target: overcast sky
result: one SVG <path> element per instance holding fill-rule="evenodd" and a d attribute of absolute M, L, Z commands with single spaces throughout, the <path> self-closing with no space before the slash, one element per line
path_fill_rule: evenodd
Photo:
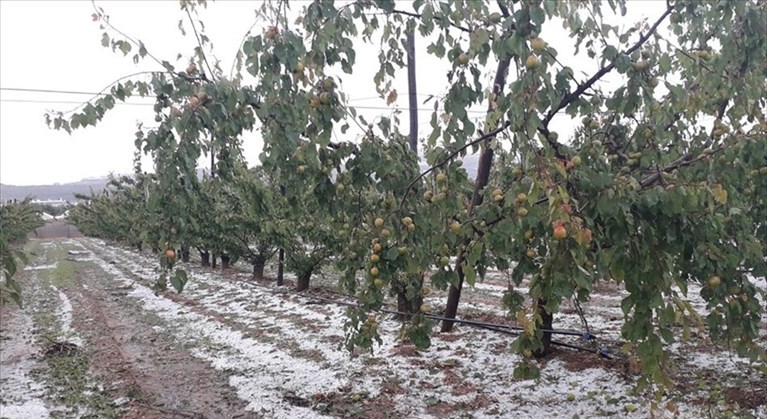
<path fill-rule="evenodd" d="M 90 1 L 17 1 L 1 0 L 0 8 L 0 183 L 21 185 L 64 183 L 111 173 L 131 173 L 137 120 L 153 125 L 152 99 L 131 98 L 130 104 L 118 105 L 98 126 L 75 131 L 72 135 L 47 129 L 43 117 L 46 110 L 67 111 L 92 96 L 81 94 L 57 93 L 49 91 L 98 92 L 118 78 L 140 70 L 157 70 L 157 65 L 150 61 L 134 65 L 131 59 L 101 46 L 99 25 L 90 18 L 94 11 Z M 173 63 L 178 52 L 189 56 L 194 45 L 191 37 L 182 37 L 176 25 L 182 17 L 176 0 L 170 1 L 136 2 L 103 1 L 98 3 L 111 17 L 111 22 L 127 34 L 144 41 L 150 52 Z M 242 37 L 255 21 L 254 2 L 217 1 L 200 13 L 224 70 L 230 67 Z M 344 80 L 343 89 L 351 97 L 353 106 L 383 108 L 386 104 L 377 98 L 371 77 L 377 68 L 377 48 L 369 45 L 358 49 L 358 64 L 353 77 Z M 442 95 L 447 87 L 445 73 L 449 67 L 420 52 L 417 57 L 419 102 L 431 94 Z M 630 24 L 647 16 L 654 20 L 662 11 L 665 1 L 635 2 L 624 23 Z M 558 49 L 561 58 L 572 50 L 572 43 L 562 29 L 549 24 L 541 36 Z M 256 162 L 261 145 L 257 134 L 245 138 L 245 153 L 249 162 Z M 406 72 L 397 81 L 399 96 L 398 105 L 403 111 L 407 108 Z M 420 114 L 421 135 L 428 133 L 431 102 Z M 570 64 L 577 70 L 594 72 L 596 63 Z M 572 126 L 569 120 L 555 120 L 555 129 L 564 132 Z M 389 112 L 381 109 L 360 109 L 361 113 L 372 115 Z M 408 132 L 406 111 L 402 116 L 402 131 Z M 417 40 L 417 46 L 425 48 L 426 40 Z M 43 90 L 47 92 L 19 91 L 14 89 Z M 479 119 L 483 110 L 480 106 L 475 109 Z M 293 9 L 300 9 L 301 2 L 296 2 Z M 146 167 L 151 168 L 150 160 L 145 160 Z M 408 9 L 413 2 L 405 1 Z"/>

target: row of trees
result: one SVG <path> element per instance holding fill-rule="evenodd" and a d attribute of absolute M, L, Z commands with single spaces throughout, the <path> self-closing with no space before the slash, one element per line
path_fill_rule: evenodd
<path fill-rule="evenodd" d="M 714 2 L 670 1 L 654 20 L 626 27 L 610 24 L 610 15 L 627 14 L 627 2 L 414 1 L 411 8 L 389 0 L 357 1 L 340 6 L 324 0 L 303 4 L 300 14 L 290 18 L 288 1 L 264 2 L 257 11 L 264 30 L 244 38 L 232 73 L 228 77 L 210 55 L 210 44 L 195 13 L 204 2 L 180 2 L 197 46 L 181 69 L 153 55 L 147 45 L 118 31 L 101 8 L 94 15 L 105 31 L 101 42 L 139 61 L 149 59 L 159 67 L 141 79 L 119 80 L 105 95 L 70 114 L 47 114 L 49 125 L 66 131 L 97 124 L 117 101 L 135 95 L 155 97 L 156 128 L 137 131 L 136 148 L 153 156 L 155 174 L 119 182 L 130 187 L 109 199 L 125 199 L 147 208 L 138 216 L 155 224 L 142 234 L 128 233 L 138 224 L 122 218 L 112 221 L 123 236 L 174 247 L 196 247 L 215 254 L 249 258 L 254 264 L 280 247 L 303 289 L 313 270 L 331 257 L 340 271 L 339 286 L 358 297 L 362 308 L 349 310 L 348 347 L 371 345 L 378 338 L 372 310 L 380 308 L 387 295 L 396 295 L 401 310 L 413 313 L 405 333 L 418 345 L 428 346 L 428 324 L 420 298 L 431 287 L 450 290 L 444 314 L 452 319 L 458 311 L 462 287 L 482 277 L 487 268 L 510 269 L 513 282 L 531 281 L 528 296 L 510 289 L 503 301 L 525 331 L 512 345 L 520 354 L 547 354 L 553 317 L 565 299 L 587 300 L 598 281 L 614 281 L 625 287 L 623 336 L 630 352 L 642 360 L 644 377 L 660 384 L 668 381 L 668 357 L 663 347 L 693 326 L 702 326 L 742 355 L 765 359 L 764 349 L 757 345 L 759 320 L 764 311 L 749 276 L 764 276 L 767 227 L 766 54 L 767 5 L 761 1 Z M 407 53 L 416 32 L 429 43 L 424 52 L 446 63 L 445 94 L 436 100 L 422 154 L 431 168 L 420 174 L 412 139 L 401 133 L 397 117 L 382 115 L 369 122 L 349 102 L 342 85 L 358 75 L 371 76 L 382 99 L 397 100 L 391 83 L 415 56 Z M 545 29 L 558 25 L 571 33 L 577 62 L 590 62 L 596 70 L 586 75 L 561 60 Z M 259 172 L 245 169 L 241 152 L 243 132 L 258 131 L 264 143 Z M 370 74 L 356 59 L 356 43 L 380 44 L 379 67 Z M 700 283 L 710 312 L 703 323 L 685 299 L 689 283 Z M 216 178 L 199 181 L 195 163 L 204 155 L 214 158 Z M 469 150 L 480 154 L 479 173 L 471 179 L 460 163 Z M 582 119 L 581 126 L 561 135 L 552 128 L 555 118 Z M 474 119 L 466 109 L 479 103 L 488 107 L 486 116 Z M 186 276 L 170 263 L 161 262 L 178 285 Z M 108 205 L 92 200 L 93 217 L 106 217 Z"/>
<path fill-rule="evenodd" d="M 0 285 L 0 306 L 12 301 L 20 307 L 22 306 L 21 293 L 21 286 L 14 278 L 21 265 L 27 262 L 27 257 L 22 248 L 30 232 L 44 224 L 35 206 L 27 198 L 26 200 L 10 202 L 0 205 L 0 268 L 2 272 L 3 281 Z"/>

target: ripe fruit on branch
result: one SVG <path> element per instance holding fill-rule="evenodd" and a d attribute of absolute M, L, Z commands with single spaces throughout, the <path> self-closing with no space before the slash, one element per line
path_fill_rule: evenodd
<path fill-rule="evenodd" d="M 532 54 L 528 56 L 526 60 L 525 65 L 528 70 L 532 70 L 536 68 L 540 65 L 540 61 L 537 56 L 536 56 Z"/>
<path fill-rule="evenodd" d="M 370 270 L 370 275 L 374 277 L 378 276 L 379 274 L 379 269 L 376 267 L 372 267 Z"/>
<path fill-rule="evenodd" d="M 370 261 L 373 263 L 375 263 L 379 262 L 380 258 L 381 257 L 377 254 L 374 254 L 370 256 Z"/>
<path fill-rule="evenodd" d="M 279 29 L 275 26 L 269 26 L 266 31 L 265 35 L 266 39 L 274 39 L 279 33 Z"/>
<path fill-rule="evenodd" d="M 377 278 L 374 280 L 374 284 L 377 288 L 381 288 L 383 285 L 383 280 L 379 278 Z"/>
<path fill-rule="evenodd" d="M 581 165 L 582 164 L 582 160 L 581 157 L 576 155 L 571 160 L 572 165 L 575 167 L 577 167 Z"/>
<path fill-rule="evenodd" d="M 377 228 L 381 228 L 383 226 L 384 222 L 384 220 L 383 219 L 379 217 L 374 220 L 374 224 Z"/>
<path fill-rule="evenodd" d="M 299 165 L 297 169 L 298 173 L 303 174 L 305 172 L 306 168 L 306 166 L 304 165 Z"/>
<path fill-rule="evenodd" d="M 440 267 L 441 266 L 447 266 L 450 262 L 450 258 L 447 256 L 442 256 L 439 260 Z"/>
<path fill-rule="evenodd" d="M 165 252 L 164 254 L 166 258 L 170 260 L 174 260 L 176 256 L 175 252 L 172 248 L 168 248 Z"/>
<path fill-rule="evenodd" d="M 525 239 L 530 240 L 533 238 L 533 234 L 534 234 L 532 230 L 526 230 L 524 234 Z"/>
<path fill-rule="evenodd" d="M 408 232 L 414 232 L 414 231 L 416 228 L 415 224 L 410 224 L 406 226 Z"/>
<path fill-rule="evenodd" d="M 466 53 L 462 53 L 456 58 L 456 62 L 461 65 L 465 65 L 469 63 L 470 58 Z"/>
<path fill-rule="evenodd" d="M 314 96 L 309 100 L 309 104 L 312 108 L 316 108 L 315 109 L 319 107 L 321 103 L 319 98 L 315 96 Z"/>
<path fill-rule="evenodd" d="M 344 192 L 345 188 L 345 185 L 342 183 L 338 183 L 336 186 L 336 190 L 339 194 L 340 193 Z"/>
<path fill-rule="evenodd" d="M 457 234 L 460 231 L 461 227 L 461 223 L 457 221 L 454 221 L 450 223 L 449 228 L 451 231 L 452 232 Z"/>
<path fill-rule="evenodd" d="M 411 217 L 407 216 L 402 219 L 402 223 L 406 226 L 407 226 L 414 223 Z"/>
<path fill-rule="evenodd" d="M 420 311 L 423 313 L 428 313 L 432 310 L 431 309 L 430 305 L 426 304 L 422 304 L 420 307 Z"/>
<path fill-rule="evenodd" d="M 489 14 L 488 21 L 492 24 L 496 24 L 500 23 L 502 19 L 502 15 L 500 13 L 496 12 L 495 12 L 490 15 Z"/>
<path fill-rule="evenodd" d="M 712 276 L 708 281 L 708 285 L 713 288 L 718 287 L 721 283 L 721 278 L 718 276 Z"/>
<path fill-rule="evenodd" d="M 524 207 L 521 207 L 516 210 L 517 215 L 521 217 L 526 217 L 528 214 L 528 209 Z"/>
<path fill-rule="evenodd" d="M 633 69 L 638 72 L 642 72 L 648 70 L 650 66 L 649 62 L 645 60 L 641 60 L 636 62 L 632 64 Z"/>
<path fill-rule="evenodd" d="M 328 92 L 322 92 L 319 96 L 320 102 L 325 105 L 330 104 L 333 98 L 333 97 L 332 93 Z"/>
<path fill-rule="evenodd" d="M 380 243 L 375 243 L 372 248 L 374 253 L 379 253 L 382 249 L 382 247 Z"/>
<path fill-rule="evenodd" d="M 553 235 L 555 239 L 564 239 L 567 235 L 567 231 L 565 227 L 560 224 L 555 226 L 553 231 Z"/>
<path fill-rule="evenodd" d="M 524 193 L 519 193 L 517 196 L 516 201 L 521 204 L 527 201 L 527 195 Z"/>
<path fill-rule="evenodd" d="M 443 173 L 438 173 L 436 176 L 436 181 L 441 184 L 446 182 L 447 178 L 447 176 Z"/>
<path fill-rule="evenodd" d="M 527 249 L 526 254 L 526 256 L 530 258 L 534 258 L 536 256 L 536 252 L 535 249 L 529 248 L 531 249 Z"/>
<path fill-rule="evenodd" d="M 531 40 L 531 46 L 534 51 L 538 52 L 542 51 L 546 48 L 546 44 L 544 40 L 540 38 L 535 38 Z"/>

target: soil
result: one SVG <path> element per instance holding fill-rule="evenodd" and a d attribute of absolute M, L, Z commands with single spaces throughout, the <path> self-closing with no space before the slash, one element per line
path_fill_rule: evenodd
<path fill-rule="evenodd" d="M 541 370 L 541 380 L 523 380 L 515 377 L 514 368 L 524 360 L 510 349 L 515 336 L 460 324 L 450 333 L 432 333 L 431 347 L 425 351 L 397 338 L 401 327 L 395 316 L 379 314 L 378 326 L 383 340 L 372 352 L 358 347 L 351 355 L 343 350 L 346 307 L 326 300 L 355 301 L 337 292 L 332 274 L 315 276 L 310 290 L 300 294 L 290 291 L 294 278 L 286 278 L 286 287 L 277 287 L 272 280 L 250 281 L 249 267 L 235 264 L 228 270 L 199 267 L 198 261 L 182 264 L 190 278 L 184 293 L 151 291 L 158 274 L 155 256 L 82 236 L 74 227 L 57 220 L 31 234 L 27 250 L 31 256 L 28 266 L 17 277 L 23 288 L 24 310 L 11 306 L 0 307 L 0 418 L 241 418 L 354 417 L 358 418 L 565 417 L 664 417 L 654 410 L 651 394 L 633 391 L 639 372 L 620 346 L 621 288 L 613 284 L 600 285 L 583 309 L 599 345 L 608 348 L 611 358 L 558 346 L 544 359 L 532 360 Z M 767 416 L 766 373 L 735 359 L 709 341 L 694 334 L 692 340 L 671 350 L 676 366 L 671 372 L 676 385 L 664 400 L 668 413 L 682 417 L 717 417 L 729 412 L 746 418 Z M 501 272 L 465 292 L 461 310 L 464 319 L 509 325 L 515 324 L 498 302 L 509 284 Z M 555 320 L 555 329 L 580 330 L 582 320 L 573 308 L 565 305 Z M 436 291 L 426 299 L 436 308 L 444 302 L 444 292 Z M 580 336 L 559 336 L 563 341 L 586 347 Z M 767 331 L 759 330 L 763 341 Z"/>
<path fill-rule="evenodd" d="M 124 296 L 132 290 L 128 287 L 115 288 L 101 279 L 104 274 L 91 265 L 77 263 L 78 251 L 68 251 L 64 259 L 56 261 L 59 267 L 68 262 L 73 270 L 71 279 L 54 285 L 71 303 L 71 327 L 82 341 L 81 347 L 67 341 L 51 340 L 50 335 L 57 333 L 38 324 L 35 330 L 37 336 L 29 336 L 29 326 L 23 323 L 30 315 L 11 306 L 1 307 L 3 350 L 2 369 L 4 387 L 7 376 L 17 371 L 39 369 L 45 358 L 73 355 L 72 351 L 80 351 L 87 359 L 89 367 L 88 375 L 104 388 L 113 405 L 101 411 L 92 406 L 73 406 L 80 410 L 96 410 L 97 416 L 111 412 L 128 419 L 151 418 L 252 418 L 261 417 L 245 410 L 246 403 L 238 398 L 236 392 L 228 383 L 228 376 L 192 355 L 156 326 L 158 321 Z M 54 246 L 38 247 L 43 243 L 59 243 L 51 239 L 83 237 L 74 227 L 56 221 L 39 228 L 30 245 L 38 249 L 36 258 L 49 257 Z M 52 298 L 35 302 L 38 309 L 56 311 L 60 301 Z M 20 281 L 28 288 L 33 277 L 28 272 L 36 272 L 41 279 L 43 270 L 21 272 Z M 42 401 L 39 390 L 32 398 L 49 411 L 59 409 L 46 400 Z M 30 348 L 34 343 L 23 344 L 36 340 L 46 348 L 47 354 Z M 4 416 L 9 407 L 1 406 L 0 416 Z M 3 399 L 1 404 L 8 405 L 12 401 Z M 43 280 L 37 286 L 45 286 L 47 281 Z"/>

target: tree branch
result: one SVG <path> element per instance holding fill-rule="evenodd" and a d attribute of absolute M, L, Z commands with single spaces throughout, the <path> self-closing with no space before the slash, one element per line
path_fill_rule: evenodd
<path fill-rule="evenodd" d="M 615 61 L 602 68 L 583 84 L 579 85 L 577 89 L 565 95 L 559 104 L 555 107 L 551 108 L 542 122 L 543 127 L 547 127 L 552 118 L 562 109 L 565 108 L 605 75 L 615 68 Z M 674 7 L 668 7 L 661 16 L 643 36 L 631 47 L 621 55 L 629 55 L 640 47 L 649 39 L 666 17 L 672 13 Z"/>

